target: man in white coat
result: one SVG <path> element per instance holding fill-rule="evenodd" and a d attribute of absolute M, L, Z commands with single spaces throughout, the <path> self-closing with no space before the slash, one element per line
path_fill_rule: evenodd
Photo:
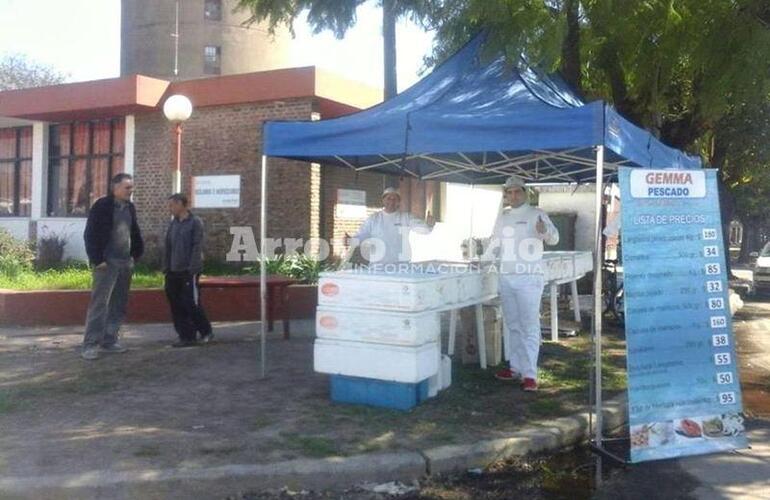
<path fill-rule="evenodd" d="M 505 328 L 505 351 L 510 367 L 494 374 L 499 380 L 520 381 L 522 389 L 528 391 L 537 391 L 537 365 L 541 340 L 540 307 L 544 284 L 544 272 L 542 263 L 543 243 L 554 245 L 558 243 L 559 237 L 558 231 L 544 211 L 528 204 L 524 180 L 513 175 L 504 184 L 504 200 L 506 205 L 495 224 L 491 240 L 499 252 L 499 293 L 501 301 Z"/>
<path fill-rule="evenodd" d="M 426 223 L 407 212 L 399 212 L 400 202 L 400 195 L 397 189 L 390 187 L 384 190 L 382 197 L 383 209 L 370 215 L 361 226 L 354 237 L 358 244 L 363 244 L 367 247 L 370 264 L 382 266 L 390 264 L 406 263 L 411 261 L 411 249 L 409 241 L 409 234 L 411 230 L 421 234 L 428 234 L 432 231 L 435 221 L 432 216 L 428 215 Z"/>

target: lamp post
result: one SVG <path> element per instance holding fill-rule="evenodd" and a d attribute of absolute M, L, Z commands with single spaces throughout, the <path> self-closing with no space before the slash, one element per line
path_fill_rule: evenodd
<path fill-rule="evenodd" d="M 165 102 L 163 106 L 163 111 L 166 118 L 175 125 L 176 151 L 176 162 L 173 183 L 173 193 L 181 192 L 181 145 L 182 123 L 191 116 L 193 109 L 191 101 L 184 95 L 177 94 L 169 97 Z"/>

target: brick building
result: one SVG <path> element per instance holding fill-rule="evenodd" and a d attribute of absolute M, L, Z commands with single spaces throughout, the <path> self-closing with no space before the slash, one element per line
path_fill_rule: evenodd
<path fill-rule="evenodd" d="M 139 75 L 32 89 L 0 92 L 0 226 L 20 238 L 33 239 L 55 234 L 66 237 L 65 258 L 84 259 L 82 236 L 88 209 L 97 198 L 107 193 L 109 177 L 120 171 L 134 174 L 136 186 L 134 197 L 148 248 L 147 261 L 157 261 L 167 221 L 166 197 L 171 193 L 175 148 L 172 127 L 162 113 L 162 105 L 171 94 L 184 94 L 193 102 L 194 112 L 184 124 L 182 144 L 182 188 L 189 193 L 196 179 L 216 179 L 222 176 L 239 176 L 240 202 L 232 208 L 203 208 L 193 207 L 208 225 L 206 251 L 208 259 L 223 260 L 231 244 L 230 226 L 250 226 L 259 234 L 261 131 L 265 120 L 307 120 L 340 116 L 374 104 L 382 98 L 380 92 L 326 73 L 312 67 L 307 67 L 171 82 Z M 439 207 L 438 185 L 408 181 L 287 160 L 271 159 L 269 172 L 268 236 L 287 238 L 339 238 L 358 227 L 366 214 L 380 207 L 380 194 L 384 186 L 403 183 L 405 207 L 423 216 L 427 205 Z M 341 191 L 355 196 L 355 210 L 344 210 L 339 198 Z"/>

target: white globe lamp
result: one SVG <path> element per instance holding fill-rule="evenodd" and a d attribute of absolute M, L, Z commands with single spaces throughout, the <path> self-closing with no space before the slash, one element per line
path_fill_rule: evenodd
<path fill-rule="evenodd" d="M 171 122 L 175 124 L 176 146 L 176 164 L 174 172 L 173 186 L 172 193 L 177 193 L 181 192 L 181 149 L 182 123 L 191 117 L 193 109 L 191 101 L 185 95 L 176 94 L 167 98 L 163 105 L 163 112 L 166 118 Z"/>

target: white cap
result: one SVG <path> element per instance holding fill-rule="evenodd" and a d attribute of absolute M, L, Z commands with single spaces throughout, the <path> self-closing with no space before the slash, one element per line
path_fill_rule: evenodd
<path fill-rule="evenodd" d="M 507 189 L 515 187 L 525 188 L 525 181 L 521 178 L 515 175 L 511 175 L 506 181 L 504 185 L 504 189 Z"/>
<path fill-rule="evenodd" d="M 393 187 L 388 187 L 383 191 L 382 196 L 383 197 L 384 197 L 390 194 L 396 194 L 400 199 L 400 194 L 397 188 Z"/>

